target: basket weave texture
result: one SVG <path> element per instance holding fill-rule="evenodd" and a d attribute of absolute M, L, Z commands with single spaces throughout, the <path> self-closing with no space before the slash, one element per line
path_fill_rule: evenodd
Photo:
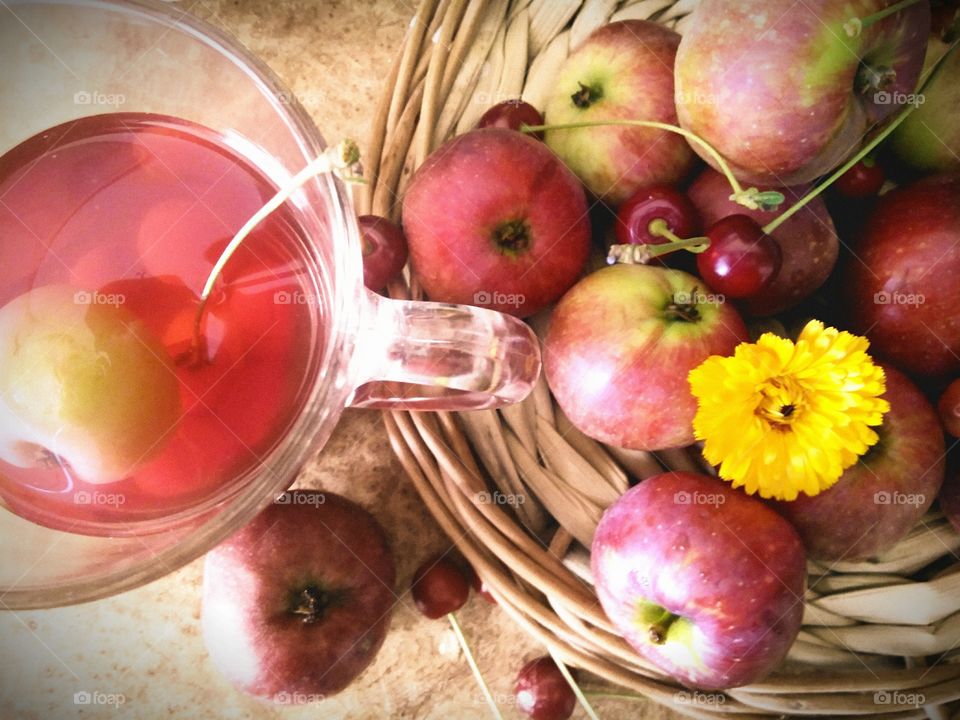
<path fill-rule="evenodd" d="M 762 683 L 729 691 L 721 700 L 690 702 L 692 695 L 638 656 L 609 623 L 594 593 L 589 568 L 590 539 L 604 509 L 635 481 L 670 469 L 712 472 L 695 448 L 652 453 L 609 448 L 584 436 L 563 416 L 542 379 L 529 400 L 509 408 L 458 414 L 391 412 L 384 417 L 391 444 L 433 516 L 483 578 L 509 617 L 566 663 L 643 694 L 691 717 L 867 716 L 881 718 L 951 718 L 950 704 L 960 699 L 960 551 L 960 537 L 939 513 L 930 512 L 904 541 L 876 561 L 825 566 L 810 562 L 803 630 L 781 668 Z M 501 100 L 520 97 L 542 109 L 557 71 L 569 52 L 604 22 L 648 18 L 681 32 L 697 0 L 422 0 L 389 76 L 374 122 L 365 160 L 368 181 L 359 209 L 399 219 L 399 200 L 412 173 L 441 142 L 473 127 L 486 108 Z M 393 297 L 420 298 L 421 290 L 409 279 L 396 281 L 388 288 Z"/>

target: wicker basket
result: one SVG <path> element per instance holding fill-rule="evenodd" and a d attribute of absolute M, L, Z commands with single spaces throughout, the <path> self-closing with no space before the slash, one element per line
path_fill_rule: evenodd
<path fill-rule="evenodd" d="M 562 661 L 698 718 L 730 713 L 743 717 L 795 716 L 864 716 L 888 718 L 949 718 L 949 703 L 960 699 L 960 577 L 960 537 L 939 514 L 928 514 L 910 536 L 879 561 L 824 567 L 811 563 L 803 630 L 782 668 L 762 683 L 730 691 L 718 702 L 683 702 L 682 688 L 637 656 L 611 626 L 594 594 L 589 573 L 589 542 L 603 509 L 627 489 L 630 479 L 642 479 L 668 468 L 707 471 L 696 449 L 652 454 L 604 447 L 581 434 L 563 417 L 542 380 L 529 400 L 509 409 L 458 414 L 393 412 L 384 417 L 393 448 L 436 520 L 490 586 L 501 606 L 525 631 L 549 647 Z M 423 0 L 389 76 L 365 156 L 369 183 L 360 210 L 398 218 L 401 195 L 412 171 L 443 141 L 473 126 L 485 108 L 502 99 L 520 96 L 541 108 L 557 68 L 573 47 L 604 22 L 627 18 L 652 19 L 681 31 L 697 0 Z M 396 281 L 389 289 L 393 296 L 420 297 L 416 282 Z M 527 499 L 513 507 L 489 501 L 491 491 Z"/>

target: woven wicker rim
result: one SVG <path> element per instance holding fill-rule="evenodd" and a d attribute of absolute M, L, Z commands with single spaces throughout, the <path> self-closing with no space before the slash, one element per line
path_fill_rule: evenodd
<path fill-rule="evenodd" d="M 393 412 L 384 414 L 390 443 L 432 515 L 490 588 L 505 613 L 564 662 L 646 696 L 690 717 L 865 716 L 884 718 L 949 718 L 947 704 L 960 699 L 960 538 L 939 513 L 929 513 L 903 542 L 876 562 L 837 564 L 828 568 L 811 563 L 803 630 L 782 668 L 761 683 L 733 690 L 706 703 L 684 702 L 683 689 L 637 655 L 612 627 L 594 594 L 589 573 L 588 537 L 605 507 L 628 487 L 628 476 L 639 480 L 667 469 L 706 471 L 697 452 L 673 451 L 654 454 L 607 448 L 583 436 L 564 419 L 542 380 L 529 400 L 511 408 L 462 414 Z M 483 110 L 499 100 L 521 96 L 541 108 L 557 68 L 582 39 L 608 20 L 650 19 L 681 31 L 698 0 L 422 0 L 390 73 L 374 119 L 365 159 L 368 184 L 358 202 L 361 211 L 399 218 L 399 199 L 412 172 L 441 142 L 474 126 Z M 422 298 L 414 279 L 392 282 L 391 297 Z M 531 499 L 512 508 L 488 501 L 491 491 Z M 922 582 L 910 576 L 939 560 L 945 569 L 933 579 Z M 552 516 L 560 526 L 544 536 Z"/>

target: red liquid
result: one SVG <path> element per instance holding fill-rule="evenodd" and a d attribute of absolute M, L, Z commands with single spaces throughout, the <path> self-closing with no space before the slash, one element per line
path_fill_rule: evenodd
<path fill-rule="evenodd" d="M 226 496 L 246 472 L 256 468 L 285 432 L 296 415 L 313 352 L 315 307 L 305 302 L 303 262 L 296 225 L 282 208 L 254 231 L 228 263 L 207 308 L 203 327 L 208 359 L 198 364 L 187 361 L 200 291 L 229 238 L 276 192 L 276 187 L 246 161 L 224 146 L 213 131 L 169 117 L 113 113 L 59 126 L 29 140 L 0 158 L 0 307 L 34 288 L 63 283 L 87 292 L 122 295 L 125 309 L 141 320 L 174 359 L 180 395 L 180 418 L 164 439 L 162 448 L 121 481 L 94 485 L 81 481 L 67 464 L 50 462 L 47 467 L 20 468 L 0 459 L 0 496 L 13 511 L 36 522 L 72 531 L 90 533 L 136 531 L 125 524 L 194 509 Z"/>

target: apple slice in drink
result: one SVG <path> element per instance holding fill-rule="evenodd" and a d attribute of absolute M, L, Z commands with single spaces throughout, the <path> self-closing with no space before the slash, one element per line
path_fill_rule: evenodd
<path fill-rule="evenodd" d="M 177 423 L 181 407 L 178 383 L 168 354 L 158 340 L 130 313 L 122 307 L 123 297 L 84 291 L 65 285 L 48 285 L 23 293 L 0 309 L 0 414 L 0 459 L 19 467 L 30 467 L 52 462 L 64 463 L 86 482 L 98 484 L 120 481 L 142 462 L 156 454 Z"/>

